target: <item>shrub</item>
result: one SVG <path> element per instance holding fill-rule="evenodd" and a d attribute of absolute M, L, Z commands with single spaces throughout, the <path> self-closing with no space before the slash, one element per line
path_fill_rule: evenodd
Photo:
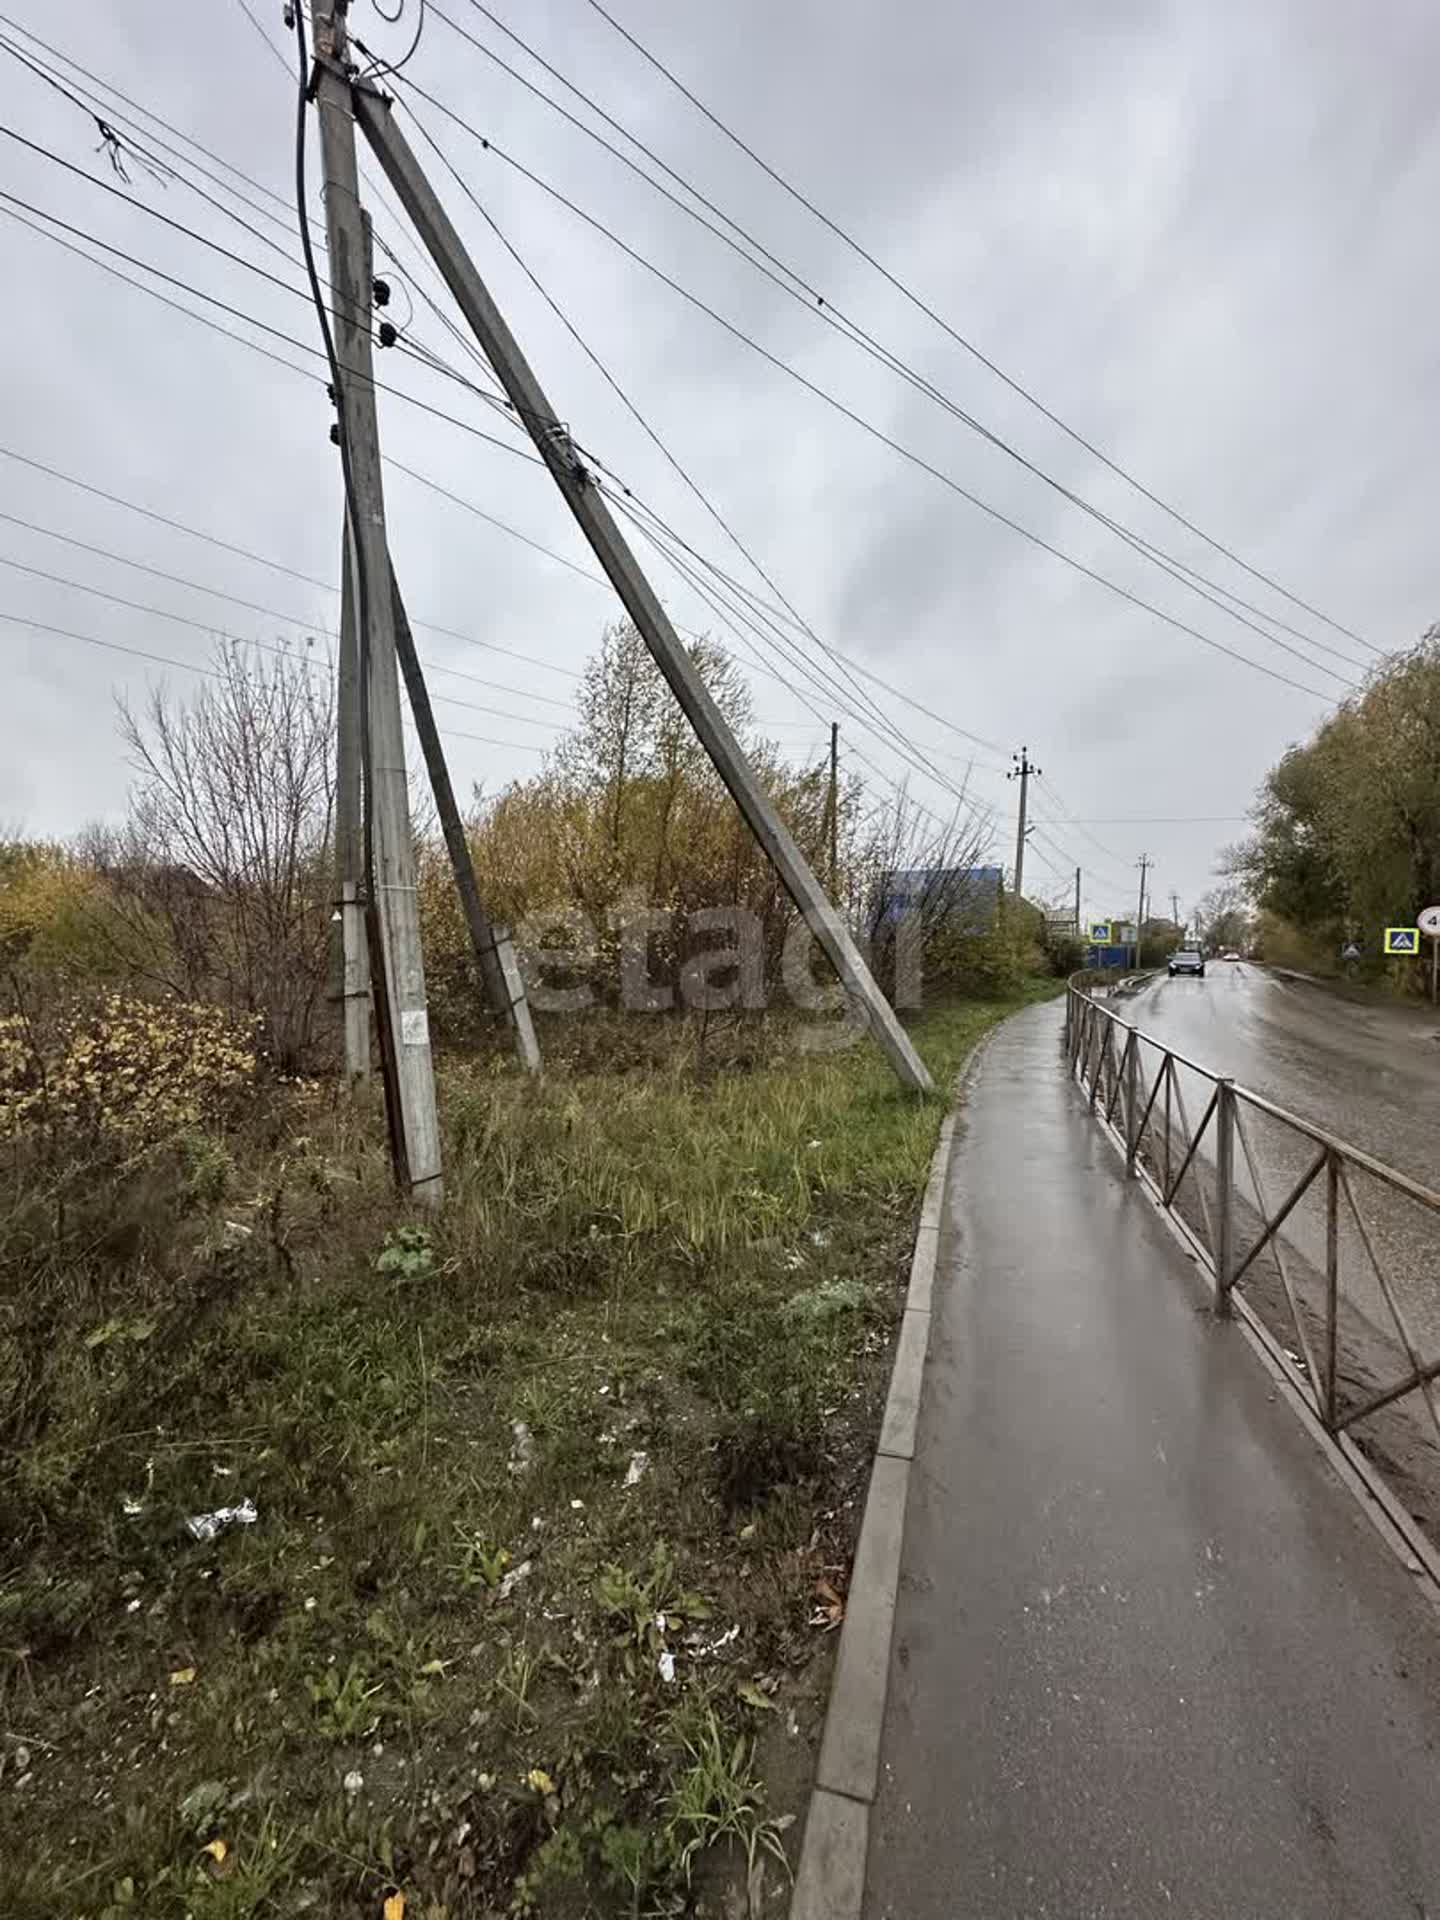
<path fill-rule="evenodd" d="M 241 1021 L 214 1007 L 178 1002 L 150 1002 L 113 992 L 50 1015 L 43 1029 L 24 1012 L 0 1016 L 0 1138 L 18 1139 L 41 1134 L 76 1145 L 108 1143 L 135 1149 L 221 1118 L 255 1076 L 254 1022 Z"/>

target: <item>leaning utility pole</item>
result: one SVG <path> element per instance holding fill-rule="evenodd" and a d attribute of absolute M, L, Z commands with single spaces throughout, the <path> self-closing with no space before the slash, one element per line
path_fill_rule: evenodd
<path fill-rule="evenodd" d="M 1137 907 L 1135 950 L 1135 967 L 1139 968 L 1146 898 L 1146 875 L 1151 862 L 1148 855 L 1142 854 L 1137 864 L 1140 872 L 1139 893 Z"/>
<path fill-rule="evenodd" d="M 832 902 L 836 896 L 838 881 L 838 750 L 839 728 L 838 722 L 832 722 L 830 732 L 829 784 L 828 799 L 829 841 L 829 890 Z"/>
<path fill-rule="evenodd" d="M 1006 775 L 1008 779 L 1018 779 L 1020 783 L 1014 883 L 1013 891 L 1017 901 L 1023 898 L 1023 873 L 1027 828 L 1028 784 L 1031 777 L 1040 777 L 1041 770 L 1028 761 L 1028 749 L 1023 745 L 1020 754 L 1011 756 L 1015 763 L 1014 769 Z"/>
<path fill-rule="evenodd" d="M 351 85 L 345 66 L 344 0 L 313 0 L 314 92 L 319 112 L 335 355 L 340 375 L 336 400 L 347 471 L 347 503 L 356 558 L 357 614 L 363 636 L 368 737 L 365 744 L 371 846 L 367 849 L 368 921 L 381 952 L 372 956 L 371 974 L 384 993 L 382 1042 L 393 1079 L 392 1134 L 398 1172 L 416 1202 L 437 1206 L 442 1198 L 440 1148 L 426 998 L 396 656 L 370 333 L 373 281 L 368 224 L 359 201 Z"/>
<path fill-rule="evenodd" d="M 876 983 L 849 932 L 763 788 L 605 504 L 596 478 L 586 467 L 492 299 L 474 263 L 397 126 L 388 101 L 370 82 L 355 80 L 351 85 L 355 116 L 405 210 L 446 281 L 562 495 L 728 790 L 837 974 L 852 1006 L 861 1011 L 903 1085 L 917 1091 L 934 1090 L 931 1077 Z"/>

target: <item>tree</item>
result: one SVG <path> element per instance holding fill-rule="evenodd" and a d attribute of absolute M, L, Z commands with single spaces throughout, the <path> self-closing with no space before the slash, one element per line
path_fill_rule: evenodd
<path fill-rule="evenodd" d="M 1196 939 L 1202 940 L 1211 949 L 1245 949 L 1251 944 L 1254 934 L 1254 919 L 1243 886 L 1233 878 L 1209 890 L 1196 905 Z"/>
<path fill-rule="evenodd" d="M 228 644 L 216 656 L 214 675 L 188 703 L 157 689 L 140 712 L 121 701 L 119 722 L 138 774 L 126 829 L 94 842 L 93 852 L 128 923 L 161 931 L 146 966 L 153 983 L 191 1000 L 207 1000 L 262 1017 L 265 1047 L 279 1065 L 295 1067 L 314 1044 L 326 986 L 331 899 L 327 854 L 333 801 L 331 709 L 307 660 L 294 656 L 259 665 Z"/>

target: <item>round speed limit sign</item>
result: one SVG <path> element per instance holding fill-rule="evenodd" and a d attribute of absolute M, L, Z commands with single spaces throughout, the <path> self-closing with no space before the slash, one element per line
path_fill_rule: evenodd
<path fill-rule="evenodd" d="M 1440 906 L 1429 906 L 1417 916 L 1417 924 L 1421 931 L 1432 938 L 1440 938 Z"/>

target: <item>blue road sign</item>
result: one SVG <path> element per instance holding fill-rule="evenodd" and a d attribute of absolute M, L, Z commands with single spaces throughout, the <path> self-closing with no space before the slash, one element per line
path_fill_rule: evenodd
<path fill-rule="evenodd" d="M 1419 952 L 1420 931 L 1417 926 L 1386 927 L 1384 951 L 1388 954 L 1406 954 L 1413 955 Z"/>
<path fill-rule="evenodd" d="M 1089 936 L 1092 943 L 1098 945 L 1108 945 L 1110 941 L 1111 929 L 1111 923 L 1107 921 L 1096 921 L 1089 924 Z"/>

